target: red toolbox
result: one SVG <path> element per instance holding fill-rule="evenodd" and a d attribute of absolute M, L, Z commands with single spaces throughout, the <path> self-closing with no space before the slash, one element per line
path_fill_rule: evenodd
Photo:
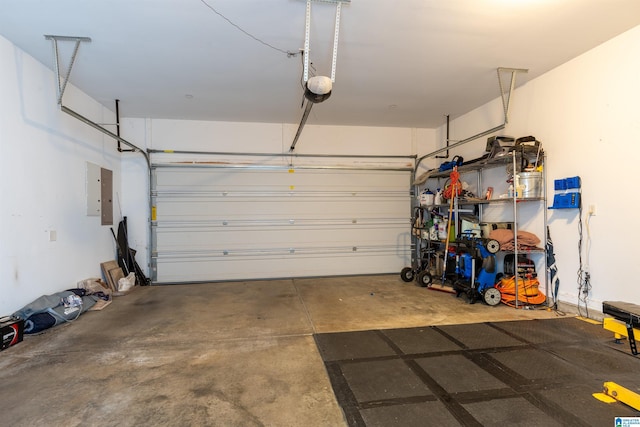
<path fill-rule="evenodd" d="M 20 342 L 23 340 L 24 326 L 24 320 L 20 319 L 12 319 L 8 317 L 0 319 L 0 331 L 2 338 L 2 343 L 0 347 L 0 350 L 4 350 L 11 346 Z"/>

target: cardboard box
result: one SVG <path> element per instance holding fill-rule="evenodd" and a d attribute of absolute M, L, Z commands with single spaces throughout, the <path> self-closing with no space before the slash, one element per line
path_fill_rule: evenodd
<path fill-rule="evenodd" d="M 12 319 L 8 319 L 10 320 L 0 321 L 0 331 L 2 338 L 2 343 L 0 347 L 0 350 L 5 350 L 5 349 L 22 341 L 24 332 L 24 320 L 20 319 L 18 320 Z"/>

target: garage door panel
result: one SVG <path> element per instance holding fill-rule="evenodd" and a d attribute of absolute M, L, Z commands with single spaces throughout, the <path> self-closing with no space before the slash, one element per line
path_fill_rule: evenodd
<path fill-rule="evenodd" d="M 234 199 L 230 198 L 187 200 L 168 199 L 158 199 L 157 216 L 158 221 L 164 221 L 179 220 L 183 221 L 194 220 L 225 220 L 279 218 L 288 220 L 292 218 L 324 218 L 328 219 L 343 218 L 347 212 L 354 218 L 381 218 L 398 217 L 398 204 L 407 204 L 407 197 L 363 197 L 359 198 L 349 197 L 326 197 L 308 198 L 276 197 L 261 199 Z"/>
<path fill-rule="evenodd" d="M 181 191 L 185 189 L 214 192 L 221 191 L 275 191 L 290 190 L 292 185 L 298 191 L 317 191 L 337 189 L 339 191 L 366 191 L 372 189 L 371 175 L 370 171 L 350 170 L 341 170 L 339 174 L 332 170 L 296 170 L 292 173 L 287 170 L 277 170 L 223 169 L 223 173 L 218 173 L 212 180 L 212 170 L 208 168 L 197 168 L 193 169 L 179 168 L 164 169 L 162 175 L 157 175 L 156 188 L 160 191 Z M 376 189 L 381 191 L 390 190 L 407 190 L 407 182 L 406 177 L 389 175 L 384 181 L 377 182 Z"/>
<path fill-rule="evenodd" d="M 245 229 L 192 230 L 175 232 L 167 231 L 158 231 L 157 237 L 159 246 L 165 251 L 188 250 L 224 250 L 248 248 L 289 248 L 304 247 L 308 248 L 329 246 L 350 247 L 381 245 L 394 240 L 399 236 L 410 236 L 407 227 L 400 227 L 391 228 L 372 228 L 364 227 L 336 229 L 332 227 L 308 227 L 290 228 L 274 227 L 266 230 L 260 229 L 249 231 Z M 246 233 L 244 239 L 238 237 L 240 233 Z M 299 236 L 304 233 L 304 240 Z"/>
<path fill-rule="evenodd" d="M 339 254 L 324 254 L 320 256 L 304 256 L 303 254 L 263 256 L 259 257 L 249 255 L 243 256 L 199 259 L 195 258 L 174 261 L 168 260 L 158 264 L 158 276 L 162 278 L 162 283 L 185 282 L 200 282 L 230 280 L 245 280 L 271 278 L 306 277 L 317 276 L 363 274 L 382 274 L 397 270 L 398 263 L 404 263 L 410 253 L 384 252 L 383 253 Z M 216 272 L 214 279 L 211 275 L 212 270 Z M 304 276 L 298 276 L 299 272 L 305 272 Z M 265 272 L 269 272 L 269 277 L 265 276 Z"/>
<path fill-rule="evenodd" d="M 386 273 L 398 271 L 410 262 L 410 171 L 318 169 L 290 171 L 286 170 L 185 167 L 153 168 L 152 194 L 155 216 L 152 229 L 152 270 L 154 282 L 161 283 L 330 275 Z"/>

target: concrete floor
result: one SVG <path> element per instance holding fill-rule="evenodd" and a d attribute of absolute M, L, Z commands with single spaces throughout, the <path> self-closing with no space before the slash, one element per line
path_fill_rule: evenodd
<path fill-rule="evenodd" d="M 315 333 L 557 317 L 554 312 L 543 310 L 518 310 L 502 305 L 491 307 L 479 303 L 471 305 L 451 294 L 429 290 L 402 282 L 398 275 L 300 279 L 167 286 L 136 287 L 130 294 L 118 297 L 104 310 L 84 313 L 77 321 L 53 328 L 39 335 L 25 337 L 23 342 L 0 353 L 0 425 L 23 426 L 257 426 L 346 426 L 313 338 Z"/>

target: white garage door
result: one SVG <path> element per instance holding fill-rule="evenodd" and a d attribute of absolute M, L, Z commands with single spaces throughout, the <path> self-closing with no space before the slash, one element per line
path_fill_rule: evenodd
<path fill-rule="evenodd" d="M 410 264 L 410 170 L 377 170 L 279 167 L 267 168 L 202 165 L 157 165 L 152 168 L 152 278 L 155 283 L 170 283 L 361 274 L 393 273 Z"/>

